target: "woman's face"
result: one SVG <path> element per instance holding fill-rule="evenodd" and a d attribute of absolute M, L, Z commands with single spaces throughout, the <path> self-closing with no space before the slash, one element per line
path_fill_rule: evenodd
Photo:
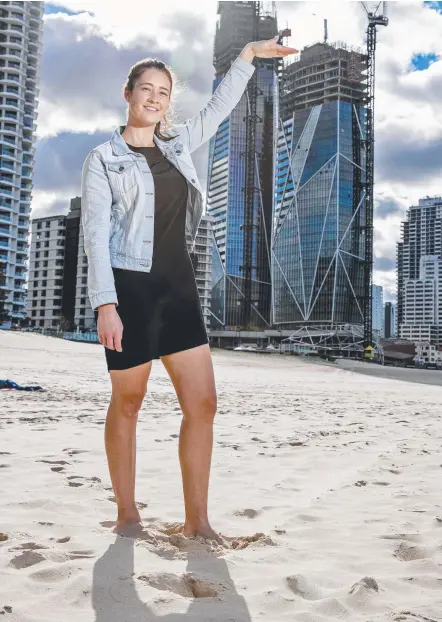
<path fill-rule="evenodd" d="M 132 92 L 126 89 L 125 94 L 125 98 L 129 105 L 129 118 L 131 123 L 143 127 L 155 125 L 164 118 L 170 104 L 171 85 L 167 74 L 162 71 L 152 68 L 145 70 L 142 74 L 136 81 Z"/>

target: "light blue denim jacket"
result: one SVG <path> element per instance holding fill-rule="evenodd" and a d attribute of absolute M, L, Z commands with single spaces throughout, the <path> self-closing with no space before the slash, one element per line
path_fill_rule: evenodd
<path fill-rule="evenodd" d="M 124 125 L 115 130 L 110 140 L 92 150 L 86 158 L 82 173 L 82 220 L 85 250 L 88 260 L 88 290 L 92 308 L 109 303 L 118 303 L 112 267 L 147 272 L 151 270 L 153 249 L 155 192 L 153 177 L 145 158 L 142 154 L 131 151 L 121 136 Z M 177 137 L 167 142 L 154 137 L 156 143 L 165 156 L 177 167 L 187 180 L 188 192 L 186 211 L 186 231 L 194 244 L 203 209 L 201 189 L 190 154 L 212 137 L 219 126 L 239 102 L 255 69 L 254 65 L 238 57 L 202 111 L 182 125 L 173 127 L 171 133 Z"/>

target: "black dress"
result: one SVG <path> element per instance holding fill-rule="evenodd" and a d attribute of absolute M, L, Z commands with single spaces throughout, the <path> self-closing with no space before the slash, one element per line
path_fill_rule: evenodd
<path fill-rule="evenodd" d="M 117 310 L 123 324 L 122 353 L 105 348 L 106 358 L 109 371 L 127 369 L 164 356 L 206 344 L 208 340 L 192 263 L 187 248 L 185 233 L 187 191 L 187 181 L 174 165 L 167 160 L 158 147 L 128 147 L 132 150 L 141 153 L 145 156 L 154 178 L 155 194 L 154 240 L 152 264 L 150 273 L 113 268 L 118 304 Z"/>

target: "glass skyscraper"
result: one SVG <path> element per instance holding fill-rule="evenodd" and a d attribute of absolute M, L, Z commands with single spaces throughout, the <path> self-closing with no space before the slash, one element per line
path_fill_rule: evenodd
<path fill-rule="evenodd" d="M 211 309 L 211 328 L 216 329 L 241 327 L 243 317 L 244 293 L 244 247 L 245 195 L 247 132 L 246 117 L 251 103 L 247 91 L 233 112 L 221 125 L 210 143 L 209 158 L 207 211 L 213 218 L 213 243 Z M 270 277 L 270 255 L 273 179 L 273 128 L 276 111 L 274 66 L 272 62 L 261 63 L 256 72 L 257 90 L 256 107 L 257 119 L 254 151 L 255 165 L 255 192 L 253 209 L 251 306 L 250 323 L 252 328 L 270 327 L 271 292 Z M 253 39 L 253 20 L 257 2 L 218 2 L 219 21 L 215 41 L 214 62 L 216 78 L 212 87 L 216 88 L 244 46 Z M 277 33 L 276 17 L 268 12 L 259 16 L 259 39 L 269 39 Z"/>
<path fill-rule="evenodd" d="M 14 323 L 24 317 L 26 302 L 25 283 L 28 253 L 28 236 L 34 160 L 34 148 L 37 111 L 38 83 L 43 27 L 44 2 L 11 1 L 0 3 L 0 88 L 1 92 L 0 107 L 0 147 L 1 151 L 0 168 L 0 265 L 4 274 L 0 287 L 7 292 L 6 310 Z"/>
<path fill-rule="evenodd" d="M 276 152 L 272 248 L 272 312 L 274 324 L 282 329 L 311 325 L 363 324 L 364 275 L 365 177 L 365 109 L 363 103 L 366 90 L 365 59 L 361 51 L 342 45 L 320 43 L 303 49 L 299 60 L 287 66 L 280 94 L 279 128 Z"/>

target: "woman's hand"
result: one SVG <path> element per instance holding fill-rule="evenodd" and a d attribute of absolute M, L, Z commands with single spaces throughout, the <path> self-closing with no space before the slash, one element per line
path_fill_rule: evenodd
<path fill-rule="evenodd" d="M 251 62 L 255 56 L 259 58 L 282 58 L 299 52 L 299 50 L 278 44 L 279 34 L 272 39 L 268 40 L 253 42 L 249 43 L 243 50 L 240 55 L 246 61 Z"/>
<path fill-rule="evenodd" d="M 122 352 L 122 343 L 123 325 L 119 315 L 114 304 L 105 304 L 98 308 L 97 332 L 100 343 L 109 349 Z"/>

